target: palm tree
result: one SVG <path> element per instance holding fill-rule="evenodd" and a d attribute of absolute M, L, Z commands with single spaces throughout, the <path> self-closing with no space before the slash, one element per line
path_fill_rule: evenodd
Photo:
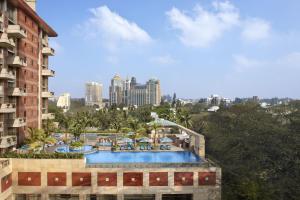
<path fill-rule="evenodd" d="M 30 129 L 29 127 L 28 132 L 30 135 L 30 137 L 31 143 L 36 142 L 37 142 L 41 143 L 42 147 L 42 152 L 46 151 L 45 150 L 45 145 L 49 140 L 50 139 L 49 135 L 47 135 L 43 129 L 31 128 Z"/>
<path fill-rule="evenodd" d="M 159 127 L 159 126 L 155 121 L 151 126 L 152 130 L 156 131 L 155 132 L 154 137 L 154 146 L 157 146 L 157 131 Z"/>
<path fill-rule="evenodd" d="M 177 115 L 179 117 L 177 117 L 180 123 L 187 128 L 191 128 L 192 124 L 192 117 L 190 115 L 187 111 L 182 111 L 184 112 L 178 112 Z"/>
<path fill-rule="evenodd" d="M 70 125 L 69 130 L 69 131 L 74 137 L 76 141 L 78 141 L 80 137 L 80 136 L 84 130 L 83 126 L 82 124 L 77 122 L 77 120 L 73 120 Z"/>

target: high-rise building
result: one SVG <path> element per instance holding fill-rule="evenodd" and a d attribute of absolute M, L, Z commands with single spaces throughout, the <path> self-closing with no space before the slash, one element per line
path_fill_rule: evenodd
<path fill-rule="evenodd" d="M 130 105 L 140 106 L 147 105 L 152 105 L 156 106 L 160 104 L 161 100 L 160 81 L 155 79 L 151 79 L 145 84 L 137 84 L 136 82 L 133 84 L 131 84 L 132 86 L 130 90 L 130 102 L 129 100 Z"/>
<path fill-rule="evenodd" d="M 151 79 L 146 83 L 147 91 L 147 97 L 146 104 L 148 104 L 156 106 L 160 105 L 161 101 L 161 96 L 160 81 L 155 79 Z"/>
<path fill-rule="evenodd" d="M 122 104 L 126 106 L 130 106 L 131 105 L 135 106 L 152 105 L 156 106 L 160 104 L 161 100 L 161 98 L 160 81 L 155 79 L 151 79 L 145 84 L 138 84 L 135 77 L 130 78 L 132 79 L 127 78 L 124 82 L 122 79 L 119 75 L 116 75 L 111 81 L 111 85 L 109 90 L 110 96 L 110 105 L 118 105 Z"/>
<path fill-rule="evenodd" d="M 129 105 L 130 97 L 130 95 L 131 81 L 128 77 L 124 82 L 123 98 L 123 101 L 124 105 Z"/>
<path fill-rule="evenodd" d="M 136 84 L 132 89 L 131 87 L 130 94 L 130 105 L 138 106 L 142 106 L 147 104 L 148 93 L 147 90 L 147 85 Z"/>
<path fill-rule="evenodd" d="M 22 144 L 26 135 L 26 131 L 28 127 L 37 128 L 41 128 L 43 123 L 42 120 L 53 119 L 54 115 L 48 112 L 48 99 L 53 97 L 53 93 L 48 91 L 48 78 L 54 76 L 55 72 L 49 69 L 48 57 L 54 55 L 54 50 L 49 46 L 48 37 L 57 37 L 56 33 L 35 11 L 35 0 L 28 1 L 22 0 L 0 0 L 0 106 L 0 134 L 1 138 L 0 147 L 0 152 L 5 152 L 13 148 L 18 144 Z"/>
<path fill-rule="evenodd" d="M 71 100 L 71 95 L 69 93 L 65 93 L 60 96 L 59 97 L 57 103 L 57 107 L 62 108 L 64 111 L 65 112 L 69 110 L 70 108 L 71 103 L 70 98 Z"/>
<path fill-rule="evenodd" d="M 124 90 L 124 82 L 119 75 L 115 75 L 111 81 L 111 84 L 109 89 L 109 93 L 110 105 L 118 105 L 122 104 L 124 99 L 123 100 Z"/>
<path fill-rule="evenodd" d="M 85 101 L 85 105 L 88 106 L 97 106 L 102 107 L 102 84 L 95 82 L 88 82 L 90 83 L 86 83 L 86 88 Z"/>

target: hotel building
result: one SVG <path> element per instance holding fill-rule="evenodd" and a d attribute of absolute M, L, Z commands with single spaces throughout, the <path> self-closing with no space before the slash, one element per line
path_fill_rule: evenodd
<path fill-rule="evenodd" d="M 85 103 L 86 106 L 93 106 L 98 105 L 96 106 L 102 107 L 102 84 L 95 82 L 88 82 L 90 83 L 86 83 Z"/>
<path fill-rule="evenodd" d="M 110 92 L 110 105 L 120 105 L 122 104 L 126 106 L 135 106 L 152 105 L 156 106 L 160 104 L 161 100 L 161 96 L 160 81 L 155 79 L 151 79 L 144 84 L 138 84 L 135 77 L 132 77 L 130 81 L 128 78 L 124 81 L 122 80 L 120 76 L 116 75 L 111 81 Z"/>
<path fill-rule="evenodd" d="M 48 37 L 56 37 L 57 35 L 53 29 L 42 19 L 35 13 L 35 0 L 28 1 L 22 0 L 0 0 L 0 137 L 0 151 L 3 153 L 13 148 L 17 145 L 23 143 L 26 135 L 26 129 L 29 127 L 38 128 L 42 127 L 42 120 L 53 119 L 54 115 L 48 112 L 48 98 L 53 97 L 53 93 L 48 90 L 48 78 L 54 76 L 55 72 L 49 69 L 48 57 L 54 55 L 54 50 L 49 46 Z"/>

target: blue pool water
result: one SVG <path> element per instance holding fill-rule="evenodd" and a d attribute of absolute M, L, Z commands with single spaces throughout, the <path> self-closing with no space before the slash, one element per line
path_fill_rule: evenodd
<path fill-rule="evenodd" d="M 171 152 L 118 152 L 102 151 L 98 151 L 98 152 L 90 154 L 85 155 L 87 163 L 89 164 L 106 163 L 194 163 L 202 161 L 199 157 L 194 154 L 190 152 L 185 151 Z"/>
<path fill-rule="evenodd" d="M 92 150 L 92 146 L 88 145 L 83 146 L 81 149 L 70 149 L 69 146 L 64 146 L 56 148 L 56 152 L 63 153 L 82 153 L 87 152 Z"/>

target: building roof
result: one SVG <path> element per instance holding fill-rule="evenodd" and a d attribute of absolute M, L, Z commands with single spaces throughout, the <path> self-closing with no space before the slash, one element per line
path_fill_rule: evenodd
<path fill-rule="evenodd" d="M 148 125 L 153 126 L 155 124 L 156 124 L 161 127 L 168 127 L 177 126 L 177 124 L 168 120 L 163 119 L 159 118 L 158 118 L 153 121 L 148 123 Z"/>
<path fill-rule="evenodd" d="M 33 19 L 39 26 L 42 30 L 46 32 L 49 37 L 56 37 L 58 36 L 56 32 L 38 15 L 24 0 L 10 0 L 9 2 L 16 7 L 22 10 L 28 15 L 33 18 Z"/>

